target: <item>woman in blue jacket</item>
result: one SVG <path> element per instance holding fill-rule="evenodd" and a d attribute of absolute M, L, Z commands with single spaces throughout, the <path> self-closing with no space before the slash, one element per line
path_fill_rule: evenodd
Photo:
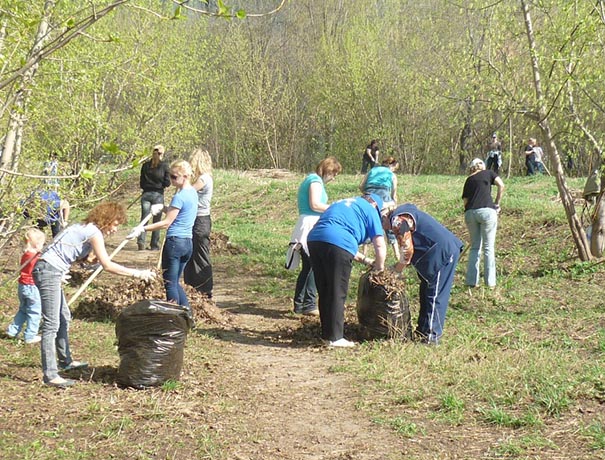
<path fill-rule="evenodd" d="M 395 271 L 400 273 L 405 267 L 411 264 L 416 269 L 420 282 L 419 298 L 420 304 L 420 309 L 415 337 L 418 341 L 430 344 L 437 344 L 442 334 L 456 267 L 464 244 L 450 231 L 428 214 L 419 210 L 415 205 L 407 203 L 398 207 L 383 221 L 386 230 L 392 229 L 397 238 L 401 254 L 399 262 L 394 267 Z"/>

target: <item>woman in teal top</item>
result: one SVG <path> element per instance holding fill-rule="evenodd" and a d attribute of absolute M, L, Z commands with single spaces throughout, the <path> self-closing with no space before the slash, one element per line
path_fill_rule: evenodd
<path fill-rule="evenodd" d="M 340 163 L 334 157 L 328 157 L 321 161 L 316 168 L 316 172 L 308 175 L 301 184 L 298 191 L 298 205 L 299 217 L 291 236 L 291 243 L 299 248 L 302 267 L 297 279 L 294 297 L 294 313 L 309 315 L 318 315 L 317 302 L 317 291 L 308 253 L 307 242 L 307 236 L 321 215 L 328 207 L 328 197 L 324 185 L 333 180 L 342 170 Z"/>
<path fill-rule="evenodd" d="M 398 162 L 394 157 L 390 156 L 383 161 L 381 166 L 376 166 L 369 171 L 364 177 L 360 185 L 361 192 L 365 194 L 375 194 L 381 197 L 384 203 L 389 206 L 396 206 L 397 198 L 397 178 L 395 171 L 400 167 Z M 396 239 L 393 233 L 389 230 L 386 234 L 389 243 L 393 249 L 396 259 L 399 260 L 400 254 Z"/>
<path fill-rule="evenodd" d="M 394 172 L 399 168 L 399 163 L 394 157 L 390 156 L 383 161 L 381 166 L 377 166 L 371 169 L 364 177 L 360 185 L 361 193 L 368 194 L 374 193 L 381 197 L 385 203 L 397 201 L 397 178 Z"/>

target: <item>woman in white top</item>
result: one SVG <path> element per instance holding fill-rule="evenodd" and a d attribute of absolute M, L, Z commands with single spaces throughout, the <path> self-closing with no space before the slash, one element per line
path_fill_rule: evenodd
<path fill-rule="evenodd" d="M 87 363 L 73 360 L 70 352 L 68 332 L 71 315 L 62 287 L 62 279 L 68 273 L 73 262 L 87 258 L 91 252 L 106 271 L 119 275 L 130 276 L 148 281 L 154 278 L 155 274 L 149 270 L 139 270 L 125 267 L 112 261 L 106 251 L 104 237 L 115 233 L 119 225 L 127 221 L 125 207 L 117 203 L 109 202 L 100 204 L 91 210 L 82 223 L 72 225 L 63 230 L 42 253 L 32 272 L 35 283 L 40 293 L 43 322 L 41 332 L 41 352 L 44 383 L 48 385 L 63 388 L 73 385 L 75 381 L 71 379 L 65 379 L 59 375 L 59 368 L 65 371 L 87 368 Z"/>
<path fill-rule="evenodd" d="M 197 214 L 193 229 L 193 253 L 184 270 L 184 282 L 200 292 L 212 299 L 213 281 L 213 273 L 210 255 L 210 237 L 212 224 L 211 217 L 211 201 L 213 193 L 212 161 L 208 150 L 196 149 L 190 157 L 190 163 L 193 169 L 193 187 L 197 190 L 198 200 Z"/>

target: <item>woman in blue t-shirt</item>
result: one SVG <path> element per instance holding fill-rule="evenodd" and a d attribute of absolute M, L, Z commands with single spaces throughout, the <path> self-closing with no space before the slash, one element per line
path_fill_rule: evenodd
<path fill-rule="evenodd" d="M 333 157 L 328 157 L 321 161 L 316 168 L 316 172 L 308 175 L 301 184 L 298 191 L 298 205 L 299 217 L 291 236 L 290 243 L 299 247 L 302 268 L 297 279 L 293 301 L 295 313 L 306 315 L 319 315 L 316 302 L 317 291 L 307 247 L 307 236 L 321 215 L 328 207 L 328 198 L 324 185 L 333 180 L 342 170 L 340 163 Z"/>
<path fill-rule="evenodd" d="M 386 255 L 386 247 L 381 220 L 382 200 L 379 196 L 373 194 L 360 197 L 346 199 L 335 202 L 323 213 L 307 237 L 310 257 L 319 296 L 319 308 L 322 339 L 331 347 L 353 347 L 355 343 L 344 338 L 344 312 L 353 260 L 372 266 L 377 271 L 383 271 Z M 374 246 L 375 260 L 370 259 L 358 250 L 358 246 L 369 239 Z"/>
<path fill-rule="evenodd" d="M 170 165 L 170 180 L 177 190 L 166 210 L 166 216 L 158 222 L 142 226 L 136 226 L 128 237 L 134 239 L 143 232 L 161 229 L 167 229 L 165 242 L 162 253 L 162 271 L 167 300 L 185 307 L 190 308 L 187 296 L 179 280 L 186 264 L 192 255 L 192 234 L 197 212 L 198 202 L 197 192 L 190 182 L 193 174 L 191 165 L 186 160 L 177 160 Z"/>
<path fill-rule="evenodd" d="M 390 156 L 383 161 L 381 166 L 375 166 L 365 175 L 359 187 L 362 194 L 376 194 L 381 197 L 385 205 L 395 207 L 397 200 L 397 178 L 395 171 L 400 167 L 398 162 L 394 157 Z M 400 255 L 396 239 L 391 231 L 386 231 L 386 237 L 393 250 L 396 259 L 399 260 Z"/>

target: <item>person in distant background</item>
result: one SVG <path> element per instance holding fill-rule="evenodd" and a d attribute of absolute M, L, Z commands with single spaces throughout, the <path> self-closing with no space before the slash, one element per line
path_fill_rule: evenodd
<path fill-rule="evenodd" d="M 58 157 L 57 153 L 50 153 L 49 160 L 44 163 L 43 174 L 49 176 L 58 176 Z M 45 180 L 45 184 L 52 186 L 58 186 L 59 182 L 56 177 L 51 177 Z"/>
<path fill-rule="evenodd" d="M 291 235 L 290 244 L 299 245 L 299 252 L 302 263 L 302 268 L 297 278 L 293 302 L 294 313 L 306 315 L 319 315 L 317 304 L 317 290 L 307 244 L 307 236 L 324 211 L 328 208 L 328 197 L 324 186 L 333 180 L 342 170 L 341 164 L 333 157 L 329 157 L 322 160 L 316 167 L 315 173 L 308 174 L 299 187 L 297 196 L 299 217 Z"/>
<path fill-rule="evenodd" d="M 379 151 L 377 143 L 377 140 L 373 139 L 369 145 L 365 149 L 362 159 L 362 164 L 361 173 L 364 174 L 368 171 L 368 166 L 371 170 L 378 162 Z"/>
<path fill-rule="evenodd" d="M 543 161 L 544 153 L 541 147 L 537 142 L 535 138 L 531 138 L 530 141 L 532 141 L 534 156 L 534 160 L 535 168 L 538 173 L 543 174 L 546 172 L 546 169 Z"/>
<path fill-rule="evenodd" d="M 57 236 L 61 230 L 68 225 L 70 212 L 70 205 L 68 201 L 61 199 L 57 193 L 51 190 L 47 190 L 40 193 L 40 198 L 46 202 L 46 215 L 42 218 L 37 220 L 37 227 L 41 229 L 49 225 L 50 225 L 53 238 Z"/>
<path fill-rule="evenodd" d="M 487 145 L 487 157 L 485 162 L 487 170 L 493 170 L 497 175 L 502 164 L 502 143 L 498 140 L 496 132 L 495 134 L 494 132 L 491 138 Z"/>
<path fill-rule="evenodd" d="M 195 149 L 190 158 L 190 163 L 193 169 L 193 180 L 192 185 L 196 189 L 198 197 L 197 215 L 193 228 L 193 250 L 192 255 L 184 269 L 184 282 L 202 293 L 206 294 L 208 298 L 212 298 L 213 282 L 213 273 L 210 255 L 210 237 L 212 225 L 211 216 L 211 202 L 213 194 L 212 160 L 207 150 Z"/>
<path fill-rule="evenodd" d="M 160 204 L 164 205 L 164 189 L 170 186 L 169 168 L 167 163 L 163 160 L 165 152 L 164 146 L 160 145 L 154 146 L 151 159 L 143 163 L 140 174 L 140 187 L 143 191 L 141 198 L 141 222 L 151 211 L 152 205 Z M 160 250 L 160 230 L 156 230 L 152 232 L 150 247 L 151 250 Z M 145 233 L 141 233 L 137 241 L 138 250 L 145 250 Z M 153 222 L 156 223 L 162 219 L 161 213 L 153 216 Z"/>
<path fill-rule="evenodd" d="M 68 225 L 70 213 L 70 205 L 68 200 L 61 199 L 56 191 L 47 189 L 32 193 L 24 203 L 23 217 L 27 219 L 34 218 L 36 221 L 36 227 L 40 229 L 50 226 L 53 238 L 57 236 L 61 230 Z"/>
<path fill-rule="evenodd" d="M 535 175 L 537 167 L 536 164 L 536 153 L 534 148 L 536 144 L 536 140 L 533 138 L 529 138 L 528 143 L 525 148 L 524 152 L 525 156 L 525 163 L 527 171 L 527 176 Z"/>
<path fill-rule="evenodd" d="M 504 190 L 504 184 L 501 178 L 491 170 L 486 170 L 484 162 L 476 157 L 470 164 L 470 173 L 464 184 L 462 196 L 464 207 L 464 217 L 471 241 L 467 267 L 465 285 L 471 288 L 478 286 L 480 277 L 480 265 L 481 251 L 483 251 L 484 261 L 484 279 L 485 285 L 491 288 L 496 287 L 496 269 L 495 244 L 501 198 Z M 498 188 L 495 200 L 493 200 L 491 192 L 493 184 Z"/>

